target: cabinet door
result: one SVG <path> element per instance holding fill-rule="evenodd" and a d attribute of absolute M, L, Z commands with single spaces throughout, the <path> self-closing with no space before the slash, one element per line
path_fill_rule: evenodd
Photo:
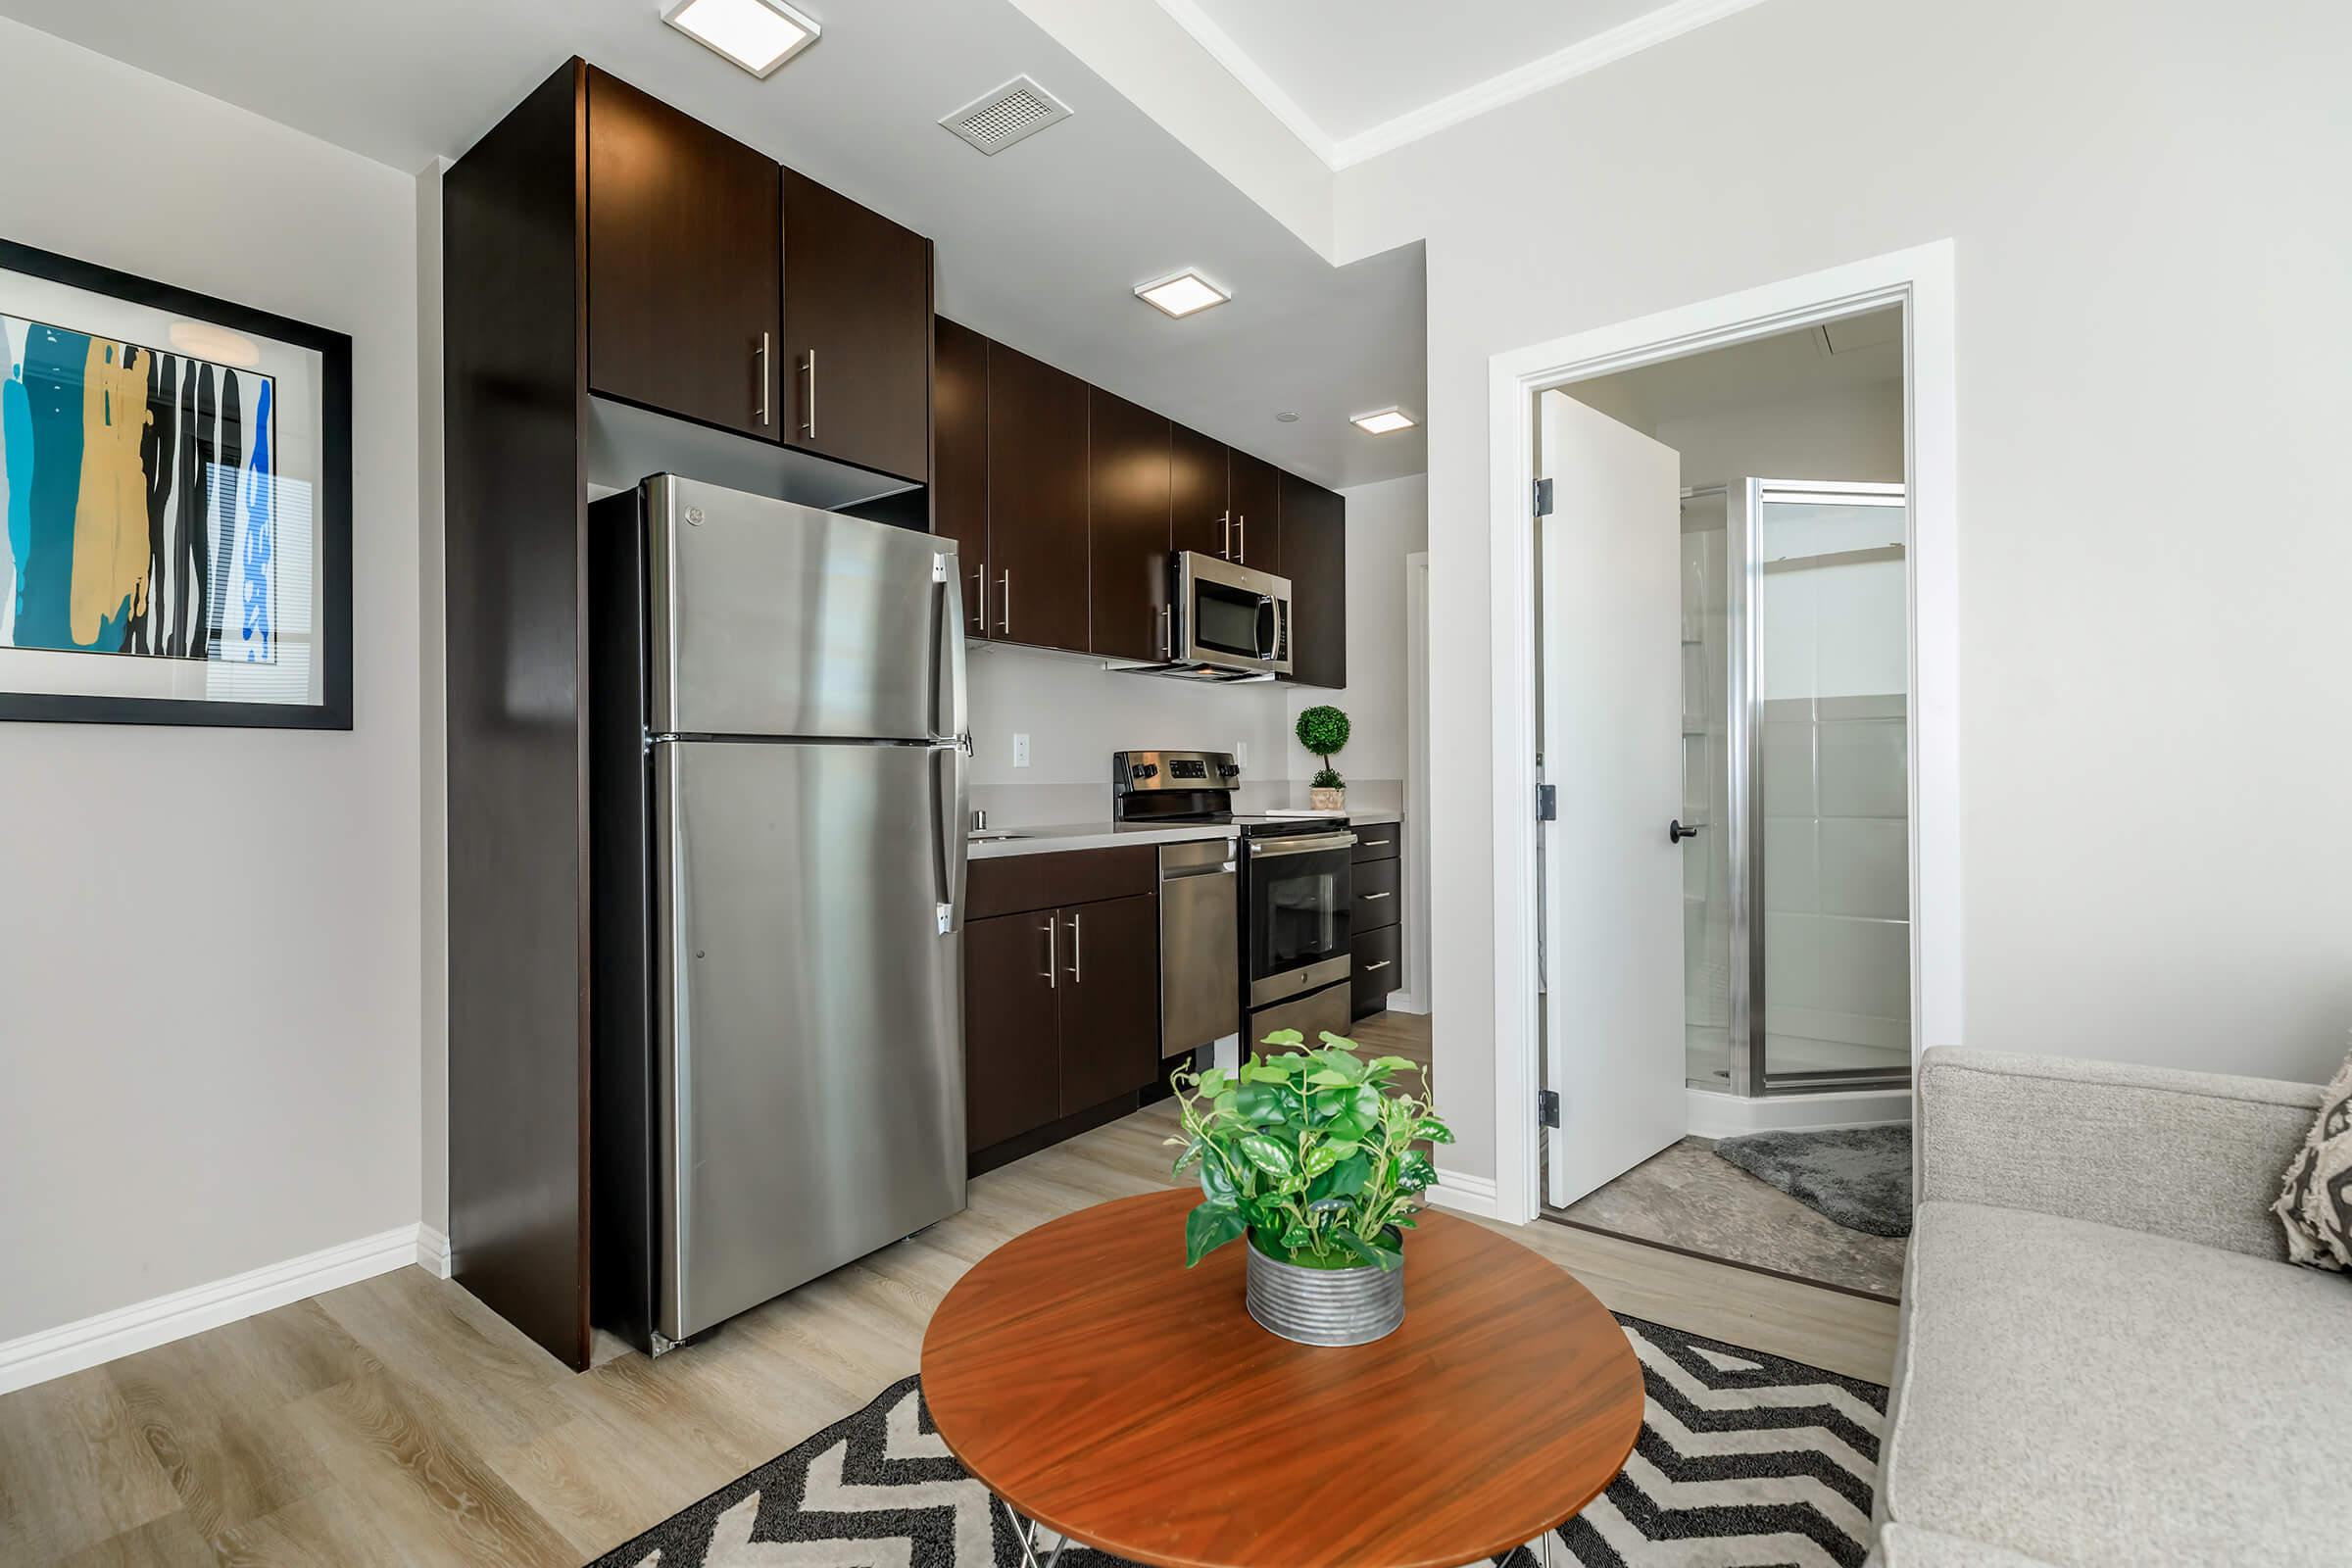
<path fill-rule="evenodd" d="M 1169 659 L 1163 612 L 1169 602 L 1169 420 L 1099 388 L 1090 388 L 1089 440 L 1089 532 L 1092 652 L 1104 656 L 1139 660 Z"/>
<path fill-rule="evenodd" d="M 1281 498 L 1281 472 L 1273 466 L 1234 448 L 1229 453 L 1229 499 L 1234 516 L 1234 560 L 1255 569 L 1285 576 L 1280 515 Z"/>
<path fill-rule="evenodd" d="M 987 407 L 988 340 L 970 329 L 943 318 L 936 319 L 934 396 L 935 443 L 931 500 L 933 533 L 956 540 L 963 572 L 967 634 L 983 636 L 993 623 L 986 616 L 991 600 L 985 592 L 987 558 Z"/>
<path fill-rule="evenodd" d="M 788 169 L 783 173 L 783 355 L 779 368 L 789 386 L 781 400 L 783 440 L 797 448 L 921 482 L 930 467 L 932 249 L 930 240 Z"/>
<path fill-rule="evenodd" d="M 1083 653 L 1089 650 L 1087 505 L 1087 385 L 1076 377 L 992 341 L 988 350 L 987 475 L 991 635 L 1003 640 Z"/>
<path fill-rule="evenodd" d="M 1228 501 L 1228 450 L 1224 444 L 1181 425 L 1171 425 L 1171 520 L 1172 550 L 1231 559 L 1231 533 Z"/>
<path fill-rule="evenodd" d="M 1085 905 L 1060 910 L 1061 1042 L 1059 1087 L 1059 1113 L 1068 1116 L 1141 1088 L 1157 1077 L 1159 1062 L 1159 956 L 1158 900 L 1154 894 Z"/>
<path fill-rule="evenodd" d="M 590 386 L 595 392 L 771 440 L 779 436 L 781 223 L 778 165 L 605 73 L 590 72 L 588 89 L 587 302 Z"/>
<path fill-rule="evenodd" d="M 1344 499 L 1335 493 L 1286 472 L 1282 477 L 1281 571 L 1293 584 L 1293 678 L 1298 683 L 1337 689 L 1347 685 L 1347 557 Z"/>
<path fill-rule="evenodd" d="M 1049 978 L 1049 968 L 1058 956 L 1060 936 L 1054 910 L 968 920 L 964 927 L 964 1007 L 967 1143 L 976 1152 L 1049 1123 L 1058 1115 L 1059 1010 L 1058 974 Z"/>

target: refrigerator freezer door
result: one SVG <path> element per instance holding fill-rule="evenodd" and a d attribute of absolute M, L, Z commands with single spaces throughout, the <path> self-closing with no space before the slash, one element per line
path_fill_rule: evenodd
<path fill-rule="evenodd" d="M 962 609 L 954 541 L 662 474 L 646 481 L 651 634 L 651 726 L 653 733 L 920 740 L 955 736 L 962 724 Z"/>
<path fill-rule="evenodd" d="M 941 843 L 941 795 L 959 790 L 960 754 L 949 747 L 671 740 L 654 747 L 657 968 L 655 1075 L 659 1241 L 656 1328 L 678 1341 L 960 1209 L 965 1201 L 964 1070 L 961 1026 L 961 932 L 941 911 L 957 900 L 964 844 L 959 833 Z"/>

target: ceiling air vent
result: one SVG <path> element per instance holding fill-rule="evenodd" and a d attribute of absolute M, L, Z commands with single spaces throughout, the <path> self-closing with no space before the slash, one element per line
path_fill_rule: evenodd
<path fill-rule="evenodd" d="M 1071 116 L 1072 110 L 1024 74 L 940 120 L 940 124 L 983 154 L 993 156 L 1004 148 Z"/>

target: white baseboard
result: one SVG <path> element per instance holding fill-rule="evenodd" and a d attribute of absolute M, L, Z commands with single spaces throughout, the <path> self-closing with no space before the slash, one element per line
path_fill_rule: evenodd
<path fill-rule="evenodd" d="M 1425 1014 L 1430 1010 L 1414 992 L 1407 991 L 1398 991 L 1389 994 L 1385 1004 L 1388 1010 L 1419 1015 Z"/>
<path fill-rule="evenodd" d="M 1438 1185 L 1429 1189 L 1425 1196 L 1433 1203 L 1455 1211 L 1493 1218 L 1498 1214 L 1496 1185 L 1494 1179 L 1440 1169 Z"/>
<path fill-rule="evenodd" d="M 429 1225 L 420 1224 L 417 1228 L 416 1264 L 439 1279 L 450 1279 L 454 1272 L 454 1255 L 449 1238 L 439 1230 Z"/>
<path fill-rule="evenodd" d="M 1913 1095 L 1908 1088 L 1748 1098 L 1692 1089 L 1687 1091 L 1689 1132 L 1695 1136 L 1718 1139 L 1770 1130 L 1820 1130 L 1911 1122 Z"/>
<path fill-rule="evenodd" d="M 0 1344 L 0 1395 L 81 1370 L 415 1263 L 448 1277 L 448 1242 L 439 1232 L 413 1224 L 170 1294 Z"/>

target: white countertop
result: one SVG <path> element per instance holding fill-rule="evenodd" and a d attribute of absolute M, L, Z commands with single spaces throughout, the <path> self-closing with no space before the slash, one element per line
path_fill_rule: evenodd
<path fill-rule="evenodd" d="M 1013 839 L 975 838 L 968 841 L 968 858 L 975 860 L 1020 856 L 1134 845 L 1154 845 L 1235 838 L 1237 830 L 1232 823 L 1122 823 L 1099 822 L 1025 826 L 1004 830 L 1021 835 Z"/>

